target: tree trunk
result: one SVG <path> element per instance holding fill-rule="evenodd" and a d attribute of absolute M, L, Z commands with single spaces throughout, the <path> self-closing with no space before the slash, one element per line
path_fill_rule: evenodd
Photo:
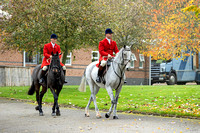
<path fill-rule="evenodd" d="M 64 50 L 63 53 L 62 63 L 65 64 L 66 62 L 67 57 L 68 53 L 68 46 L 66 45 Z"/>

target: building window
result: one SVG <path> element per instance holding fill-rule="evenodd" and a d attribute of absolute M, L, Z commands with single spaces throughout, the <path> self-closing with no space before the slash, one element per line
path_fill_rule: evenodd
<path fill-rule="evenodd" d="M 72 63 L 71 56 L 72 58 L 72 53 L 70 52 L 71 53 L 67 55 L 66 61 L 65 65 L 70 65 L 70 67 Z"/>
<path fill-rule="evenodd" d="M 139 60 L 140 58 L 139 67 L 141 70 L 143 68 L 143 64 L 145 60 L 144 59 L 144 55 L 143 54 L 139 54 Z"/>
<path fill-rule="evenodd" d="M 97 51 L 92 51 L 92 58 L 91 56 L 92 62 L 100 60 L 99 59 L 99 52 Z"/>
<path fill-rule="evenodd" d="M 23 51 L 26 53 L 24 53 L 25 57 L 25 63 L 28 64 L 37 64 L 39 58 L 39 54 L 33 55 L 33 52 L 27 52 Z"/>
<path fill-rule="evenodd" d="M 132 54 L 131 56 L 130 67 L 133 68 L 134 68 L 134 61 L 137 61 L 135 54 Z"/>

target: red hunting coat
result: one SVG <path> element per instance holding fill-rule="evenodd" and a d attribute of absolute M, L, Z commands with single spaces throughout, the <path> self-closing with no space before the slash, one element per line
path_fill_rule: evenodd
<path fill-rule="evenodd" d="M 113 52 L 115 52 L 115 54 L 119 52 L 118 47 L 117 49 L 117 45 L 115 41 L 111 40 L 110 45 L 107 39 L 106 38 L 104 39 L 103 40 L 99 42 L 99 52 L 100 54 L 99 63 L 96 65 L 98 68 L 101 60 L 106 60 L 109 58 L 103 56 L 108 56 L 108 54 L 109 54 L 114 57 Z"/>
<path fill-rule="evenodd" d="M 50 58 L 52 51 L 54 55 L 55 54 L 56 54 L 57 51 L 59 54 L 61 53 L 60 46 L 56 44 L 55 45 L 53 49 L 53 47 L 51 43 L 52 42 L 45 44 L 44 46 L 43 53 L 44 57 L 41 67 L 42 68 L 45 66 L 50 65 L 50 60 L 51 62 Z M 63 66 L 65 65 L 61 62 L 60 61 L 61 66 Z M 61 58 L 61 55 L 58 57 Z"/>

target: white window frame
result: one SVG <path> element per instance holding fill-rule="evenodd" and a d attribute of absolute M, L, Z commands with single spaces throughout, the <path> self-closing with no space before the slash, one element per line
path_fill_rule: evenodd
<path fill-rule="evenodd" d="M 99 60 L 99 51 L 92 51 L 91 54 L 91 60 L 95 59 L 93 60 L 97 61 Z M 94 58 L 93 53 L 97 53 L 97 57 L 95 57 Z"/>
<path fill-rule="evenodd" d="M 65 65 L 70 66 L 72 65 L 72 60 L 71 56 L 72 58 L 72 53 L 70 52 L 71 53 L 67 55 L 67 58 L 71 58 L 70 59 L 70 63 L 67 63 L 67 59 L 66 58 L 66 62 Z"/>
<path fill-rule="evenodd" d="M 28 52 L 26 52 L 24 51 L 23 57 L 24 55 L 24 60 L 25 64 L 37 64 L 38 60 L 38 56 L 40 55 L 37 54 L 32 57 L 36 59 L 35 60 L 34 62 L 27 62 L 26 60 L 26 56 Z"/>
<path fill-rule="evenodd" d="M 130 68 L 134 68 L 135 66 L 135 62 L 133 61 L 137 61 L 135 54 L 132 53 L 131 57 L 130 66 Z M 131 64 L 131 63 L 133 63 L 133 67 Z"/>
<path fill-rule="evenodd" d="M 140 60 L 139 65 L 139 69 L 143 69 L 143 62 L 145 62 L 144 55 L 143 54 L 139 54 L 139 58 Z M 140 66 L 140 63 L 142 63 L 142 66 Z"/>

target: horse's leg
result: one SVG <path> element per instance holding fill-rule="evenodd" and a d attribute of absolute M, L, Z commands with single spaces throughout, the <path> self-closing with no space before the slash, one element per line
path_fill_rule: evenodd
<path fill-rule="evenodd" d="M 36 110 L 39 110 L 39 98 L 40 85 L 35 85 L 36 96 L 36 100 L 38 104 L 38 106 L 35 107 Z"/>
<path fill-rule="evenodd" d="M 110 86 L 106 86 L 106 89 L 110 97 L 111 101 L 111 106 L 108 112 L 108 113 L 105 114 L 105 117 L 108 118 L 110 117 L 113 107 L 116 102 L 116 100 L 114 98 L 113 92 L 111 87 Z"/>
<path fill-rule="evenodd" d="M 56 93 L 55 92 L 55 88 L 54 90 L 51 86 L 50 89 L 54 97 L 54 104 L 52 108 L 52 116 L 56 116 L 55 109 L 57 103 L 58 97 Z"/>
<path fill-rule="evenodd" d="M 106 118 L 109 118 L 111 114 L 114 104 L 112 102 L 110 109 L 109 110 L 105 115 Z"/>
<path fill-rule="evenodd" d="M 42 116 L 43 116 L 42 105 L 42 99 L 47 90 L 47 88 L 43 86 L 42 87 L 42 91 L 40 92 L 39 99 L 39 115 Z"/>
<path fill-rule="evenodd" d="M 97 118 L 101 118 L 101 115 L 97 106 L 96 100 L 96 95 L 99 91 L 100 87 L 99 87 L 96 85 L 94 85 L 94 100 L 95 98 L 94 102 L 96 105 L 95 107 L 96 115 Z"/>
<path fill-rule="evenodd" d="M 94 96 L 91 94 L 89 101 L 85 109 L 85 117 L 89 117 L 89 107 L 93 99 L 92 97 Z M 94 87 L 95 89 L 93 91 L 95 95 L 98 93 L 100 88 L 99 87 L 95 85 Z M 97 116 L 100 117 L 101 116 L 99 112 L 97 112 Z"/>
<path fill-rule="evenodd" d="M 93 99 L 92 100 L 92 95 L 91 95 L 88 103 L 85 109 L 85 117 L 89 117 L 89 107 Z"/>
<path fill-rule="evenodd" d="M 119 96 L 119 95 L 121 91 L 122 86 L 121 85 L 118 89 L 117 91 L 116 89 L 115 100 L 116 98 L 116 103 L 114 105 L 113 115 L 113 119 L 118 119 L 119 118 L 116 113 L 117 113 L 117 104 Z"/>
<path fill-rule="evenodd" d="M 58 116 L 62 115 L 60 113 L 58 102 L 57 100 L 56 105 L 56 115 Z M 59 87 L 56 91 L 56 95 L 59 97 L 60 92 L 62 88 L 63 87 Z"/>
<path fill-rule="evenodd" d="M 94 86 L 94 82 L 92 81 L 90 82 L 88 82 L 88 83 L 90 87 L 91 93 L 91 97 L 93 100 L 95 108 L 96 113 L 96 117 L 99 118 L 101 118 L 101 115 L 99 114 L 99 110 L 97 106 L 96 100 L 96 96 L 95 96 L 98 92 L 99 90 L 99 86 L 98 88 L 95 84 Z"/>

